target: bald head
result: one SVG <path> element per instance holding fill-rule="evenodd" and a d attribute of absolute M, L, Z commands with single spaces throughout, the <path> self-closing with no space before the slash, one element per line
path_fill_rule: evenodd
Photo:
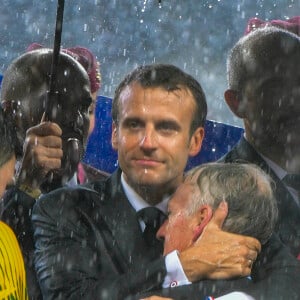
<path fill-rule="evenodd" d="M 239 40 L 232 50 L 228 58 L 227 68 L 229 89 L 224 94 L 227 103 L 235 115 L 243 119 L 247 141 L 253 145 L 256 150 L 290 173 L 300 173 L 300 133 L 299 129 L 300 123 L 300 91 L 299 87 L 300 77 L 300 37 L 286 30 L 272 26 L 257 29 Z"/>
<path fill-rule="evenodd" d="M 70 178 L 75 172 L 78 163 L 82 158 L 87 140 L 89 124 L 89 107 L 92 101 L 90 90 L 90 84 L 88 76 L 85 70 L 80 63 L 70 56 L 64 53 L 60 53 L 56 75 L 54 97 L 49 97 L 50 101 L 50 121 L 57 123 L 61 129 L 62 133 L 61 137 L 63 154 L 61 169 L 57 176 L 57 181 L 63 172 L 66 178 Z M 41 121 L 45 110 L 50 81 L 52 58 L 52 49 L 38 49 L 24 54 L 14 60 L 8 68 L 4 75 L 1 92 L 1 99 L 2 105 L 13 112 L 18 141 L 18 155 L 23 156 L 23 147 L 27 130 L 32 127 L 38 125 Z"/>
<path fill-rule="evenodd" d="M 273 27 L 260 28 L 241 38 L 232 49 L 228 58 L 227 65 L 228 84 L 230 89 L 238 91 L 243 90 L 245 84 L 248 80 L 262 76 L 267 71 L 275 75 L 283 71 L 281 64 L 285 65 L 288 62 L 295 63 L 295 57 L 300 57 L 300 37 L 286 30 Z"/>
<path fill-rule="evenodd" d="M 9 102 L 13 101 L 18 108 L 16 112 L 18 115 L 18 131 L 20 136 L 25 137 L 26 130 L 32 126 L 37 125 L 41 120 L 45 107 L 46 96 L 49 89 L 50 76 L 52 59 L 52 50 L 48 49 L 39 49 L 25 54 L 15 59 L 5 72 L 2 84 L 1 93 L 1 101 Z M 56 91 L 58 94 L 58 106 L 55 122 L 62 127 L 69 127 L 65 120 L 73 121 L 79 109 L 88 107 L 90 103 L 90 89 L 89 80 L 86 72 L 82 66 L 74 59 L 68 55 L 61 53 L 59 59 L 59 63 L 57 71 Z M 69 118 L 65 117 L 69 114 Z"/>

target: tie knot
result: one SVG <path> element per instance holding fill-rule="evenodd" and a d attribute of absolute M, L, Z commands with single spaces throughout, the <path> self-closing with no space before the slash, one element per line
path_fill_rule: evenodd
<path fill-rule="evenodd" d="M 300 174 L 287 174 L 282 180 L 285 184 L 293 188 L 298 191 L 300 191 Z"/>
<path fill-rule="evenodd" d="M 162 251 L 162 243 L 158 240 L 156 238 L 156 234 L 161 224 L 164 219 L 164 215 L 158 208 L 154 207 L 146 207 L 137 212 L 137 216 L 138 218 L 143 220 L 145 224 L 145 228 L 143 232 L 143 237 L 148 246 L 152 248 L 153 253 L 161 253 Z"/>
<path fill-rule="evenodd" d="M 160 226 L 161 222 L 163 219 L 164 215 L 158 208 L 154 207 L 148 207 L 141 209 L 137 214 L 139 218 L 141 218 L 144 222 L 146 226 L 151 226 L 155 228 L 157 228 Z"/>

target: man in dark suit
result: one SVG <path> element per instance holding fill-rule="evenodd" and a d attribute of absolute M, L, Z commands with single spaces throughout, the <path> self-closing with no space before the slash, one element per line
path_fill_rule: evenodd
<path fill-rule="evenodd" d="M 182 181 L 184 171 L 188 157 L 196 155 L 201 147 L 207 108 L 205 96 L 199 82 L 173 65 L 143 65 L 127 75 L 117 88 L 112 106 L 112 145 L 118 153 L 118 160 L 120 168 L 105 181 L 98 181 L 88 186 L 75 188 L 63 188 L 50 193 L 37 201 L 32 218 L 35 230 L 35 264 L 44 299 L 123 299 L 128 295 L 162 286 L 166 286 L 208 278 L 227 278 L 250 275 L 249 259 L 255 260 L 260 248 L 259 242 L 253 238 L 225 232 L 220 229 L 223 220 L 226 216 L 226 210 L 221 206 L 217 209 L 214 217 L 199 241 L 178 255 L 174 253 L 162 258 L 162 246 L 155 238 L 155 233 L 165 213 L 168 199 Z"/>
<path fill-rule="evenodd" d="M 89 109 L 92 104 L 92 93 L 99 84 L 90 85 L 89 75 L 80 63 L 80 59 L 86 61 L 82 55 L 77 61 L 70 54 L 61 53 L 57 73 L 56 91 L 59 105 L 54 103 L 53 108 L 57 110 L 56 116 L 50 121 L 44 122 L 43 116 L 45 109 L 45 102 L 49 88 L 49 77 L 51 69 L 52 55 L 52 49 L 38 49 L 24 54 L 13 61 L 4 74 L 1 91 L 1 100 L 4 107 L 14 113 L 15 119 L 15 124 L 19 145 L 16 180 L 16 186 L 7 190 L 4 198 L 1 219 L 12 227 L 18 239 L 25 259 L 28 287 L 30 299 L 38 299 L 40 295 L 33 265 L 33 235 L 31 223 L 31 212 L 36 199 L 40 195 L 65 184 L 77 184 L 76 176 L 78 163 L 83 156 L 89 128 Z M 80 175 L 85 174 L 85 178 L 102 178 L 107 176 L 82 164 Z M 74 151 L 73 147 L 79 148 L 75 156 Z M 76 138 L 78 145 L 72 143 Z"/>
<path fill-rule="evenodd" d="M 262 251 L 261 255 L 265 255 L 264 259 L 270 260 L 274 252 L 278 250 L 278 243 L 272 241 L 272 251 L 267 243 L 271 236 L 277 219 L 277 204 L 273 193 L 271 181 L 268 175 L 257 166 L 252 164 L 224 163 L 209 163 L 194 168 L 187 173 L 183 182 L 178 188 L 168 203 L 168 218 L 157 232 L 157 237 L 164 240 L 164 255 L 176 250 L 181 252 L 194 243 L 204 231 L 206 226 L 213 215 L 216 208 L 225 198 L 228 204 L 228 214 L 222 228 L 227 231 L 252 236 L 258 239 L 262 245 Z M 151 294 L 178 299 L 202 299 L 206 296 L 218 297 L 222 296 L 226 299 L 232 299 L 233 293 L 240 294 L 238 299 L 280 299 L 290 298 L 295 299 L 299 296 L 300 290 L 299 282 L 300 278 L 300 263 L 288 254 L 281 253 L 286 256 L 284 260 L 273 261 L 273 265 L 277 264 L 277 270 L 268 277 L 260 278 L 260 268 L 255 261 L 250 278 L 246 277 L 241 279 L 223 280 L 199 282 L 179 287 L 155 291 Z M 136 299 L 145 298 L 145 294 L 140 294 Z M 270 253 L 264 253 L 268 247 Z"/>
<path fill-rule="evenodd" d="M 228 80 L 229 88 L 225 93 L 225 99 L 233 113 L 244 120 L 245 134 L 237 145 L 220 160 L 226 162 L 240 160 L 247 161 L 258 165 L 270 175 L 275 183 L 275 192 L 279 210 L 279 218 L 275 229 L 283 243 L 287 245 L 295 257 L 299 256 L 300 250 L 300 206 L 299 197 L 300 185 L 299 181 L 300 167 L 300 90 L 299 86 L 300 76 L 300 40 L 299 36 L 288 31 L 291 26 L 299 35 L 300 17 L 296 17 L 288 21 L 269 22 L 265 28 L 266 23 L 260 22 L 258 28 L 250 24 L 251 32 L 240 40 L 233 48 L 228 59 Z M 287 173 L 293 174 L 295 184 L 285 179 Z M 256 19 L 249 21 L 257 23 Z M 298 176 L 298 183 L 295 181 Z"/>

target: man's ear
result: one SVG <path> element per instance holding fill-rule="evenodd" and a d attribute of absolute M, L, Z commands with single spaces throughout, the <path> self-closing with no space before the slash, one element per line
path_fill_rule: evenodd
<path fill-rule="evenodd" d="M 202 144 L 204 137 L 204 128 L 202 127 L 198 127 L 194 132 L 190 140 L 189 150 L 189 154 L 191 157 L 195 156 L 200 152 Z"/>
<path fill-rule="evenodd" d="M 116 124 L 115 123 L 114 121 L 112 124 L 112 133 L 111 140 L 112 148 L 115 150 L 119 149 L 118 148 L 118 134 L 117 130 L 118 128 Z"/>
<path fill-rule="evenodd" d="M 208 224 L 212 217 L 213 213 L 212 208 L 208 205 L 202 205 L 198 210 L 196 214 L 197 214 L 197 223 L 195 227 L 194 228 L 193 242 L 194 242 L 199 238 L 203 231 L 206 225 Z"/>
<path fill-rule="evenodd" d="M 240 100 L 237 91 L 230 89 L 229 89 L 224 92 L 224 97 L 227 104 L 231 110 L 236 116 L 240 118 L 244 118 L 244 113 L 241 109 L 241 98 Z"/>

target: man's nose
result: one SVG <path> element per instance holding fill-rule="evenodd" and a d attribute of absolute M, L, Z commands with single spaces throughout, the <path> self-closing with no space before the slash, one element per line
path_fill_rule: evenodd
<path fill-rule="evenodd" d="M 167 224 L 167 220 L 166 219 L 162 225 L 161 225 L 156 234 L 156 238 L 160 240 L 164 240 L 165 234 L 165 229 Z"/>
<path fill-rule="evenodd" d="M 155 129 L 151 126 L 147 127 L 146 127 L 144 131 L 140 142 L 140 146 L 145 149 L 152 149 L 156 147 L 157 143 L 157 139 L 155 131 Z"/>

